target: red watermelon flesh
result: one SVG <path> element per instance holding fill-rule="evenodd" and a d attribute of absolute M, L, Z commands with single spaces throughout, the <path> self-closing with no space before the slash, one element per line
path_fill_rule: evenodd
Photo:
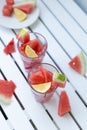
<path fill-rule="evenodd" d="M 11 98 L 16 87 L 16 86 L 12 80 L 10 81 L 4 80 L 0 80 L 0 95 L 2 95 L 8 98 Z"/>
<path fill-rule="evenodd" d="M 10 5 L 14 4 L 14 0 L 6 0 L 6 2 L 9 6 Z"/>
<path fill-rule="evenodd" d="M 34 5 L 32 4 L 27 4 L 23 5 L 15 6 L 15 8 L 17 8 L 28 14 L 29 13 L 31 13 L 33 11 L 34 7 Z"/>
<path fill-rule="evenodd" d="M 41 67 L 40 68 L 40 69 L 45 79 L 45 82 L 51 82 L 52 80 L 52 78 L 53 74 L 49 71 Z"/>
<path fill-rule="evenodd" d="M 53 74 L 49 71 L 45 69 L 44 68 L 39 66 L 39 70 L 36 72 L 32 72 L 28 78 L 29 82 L 32 84 L 39 84 L 44 83 L 51 82 L 51 86 L 49 90 L 48 89 L 47 93 L 52 92 L 58 87 L 58 82 L 54 81 L 53 82 L 52 76 L 53 78 Z"/>
<path fill-rule="evenodd" d="M 54 81 L 51 82 L 51 87 L 50 88 L 47 92 L 47 93 L 55 91 L 58 87 L 59 86 L 58 82 Z"/>
<path fill-rule="evenodd" d="M 16 52 L 15 51 L 14 38 L 12 38 L 12 39 L 7 45 L 4 49 L 5 54 L 8 54 Z"/>
<path fill-rule="evenodd" d="M 33 50 L 39 55 L 42 51 L 43 50 L 43 46 L 38 39 L 32 39 L 34 40 L 30 40 L 28 43 Z"/>
<path fill-rule="evenodd" d="M 70 67 L 74 69 L 75 71 L 82 75 L 85 75 L 86 73 L 86 63 L 85 58 L 83 54 L 83 52 L 79 52 L 81 53 L 79 54 L 72 59 L 69 63 Z"/>
<path fill-rule="evenodd" d="M 45 82 L 45 81 L 44 77 L 41 71 L 37 71 L 39 72 L 34 72 L 29 76 L 29 80 L 31 84 L 40 84 Z"/>
<path fill-rule="evenodd" d="M 67 91 L 62 91 L 60 95 L 59 103 L 58 108 L 58 115 L 61 116 L 65 115 L 66 113 L 70 112 L 71 109 L 68 96 L 66 92 Z"/>
<path fill-rule="evenodd" d="M 30 41 L 30 37 L 29 33 L 26 33 L 22 36 L 16 35 L 16 38 L 22 42 L 24 44 L 25 44 Z"/>
<path fill-rule="evenodd" d="M 13 12 L 13 8 L 12 5 L 4 5 L 2 11 L 3 16 L 11 16 L 12 12 Z"/>

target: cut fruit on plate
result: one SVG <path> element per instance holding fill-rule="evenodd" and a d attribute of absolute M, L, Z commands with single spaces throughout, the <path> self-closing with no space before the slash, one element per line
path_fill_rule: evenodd
<path fill-rule="evenodd" d="M 51 82 L 47 82 L 47 83 L 38 84 L 34 85 L 32 85 L 33 89 L 39 92 L 43 93 L 47 92 L 50 88 L 51 86 Z"/>
<path fill-rule="evenodd" d="M 34 50 L 28 45 L 26 45 L 25 49 L 25 53 L 27 57 L 33 58 L 37 58 L 38 56 Z"/>
<path fill-rule="evenodd" d="M 33 11 L 31 11 L 33 12 L 29 14 L 25 20 L 21 22 L 16 19 L 13 11 L 13 14 L 9 17 L 3 16 L 2 11 L 2 9 L 5 4 L 5 0 L 1 0 L 0 3 L 0 8 L 1 6 L 0 11 L 0 25 L 7 28 L 16 29 L 20 29 L 26 27 L 28 27 L 35 23 L 38 18 L 40 14 L 40 10 L 38 4 Z M 15 3 L 18 1 L 20 0 L 15 0 L 17 1 Z"/>
<path fill-rule="evenodd" d="M 84 76 L 86 75 L 86 60 L 84 55 L 82 51 L 81 50 L 80 54 L 76 55 L 69 63 L 70 67 L 80 74 Z"/>
<path fill-rule="evenodd" d="M 27 14 L 22 11 L 22 10 L 15 8 L 14 7 L 14 11 L 15 17 L 16 17 L 18 21 L 22 22 L 23 21 L 27 18 Z"/>
<path fill-rule="evenodd" d="M 59 87 L 65 87 L 67 79 L 65 75 L 57 72 L 54 72 L 53 75 L 53 80 L 56 81 L 57 81 Z"/>
<path fill-rule="evenodd" d="M 61 116 L 65 115 L 66 113 L 70 112 L 71 109 L 68 96 L 66 92 L 67 91 L 62 91 L 60 95 L 59 103 L 58 108 L 58 115 Z"/>
<path fill-rule="evenodd" d="M 28 0 L 26 1 L 18 2 L 12 6 L 14 7 L 12 8 L 17 8 L 23 11 L 28 14 L 31 13 L 36 6 L 36 0 Z"/>

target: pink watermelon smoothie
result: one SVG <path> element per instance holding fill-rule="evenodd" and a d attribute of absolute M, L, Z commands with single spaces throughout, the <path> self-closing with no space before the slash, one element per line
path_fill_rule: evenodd
<path fill-rule="evenodd" d="M 28 78 L 29 86 L 30 86 L 34 96 L 36 100 L 36 101 L 41 102 L 41 103 L 46 102 L 51 99 L 51 98 L 58 87 L 58 83 L 57 82 L 53 80 L 53 74 L 56 70 L 58 72 L 56 68 L 52 65 L 47 63 L 42 63 L 39 65 L 37 65 L 32 69 L 31 70 L 28 74 Z M 50 87 L 47 91 L 46 89 L 46 92 L 41 92 L 36 90 L 31 86 L 36 85 L 43 84 L 46 83 L 51 83 Z"/>
<path fill-rule="evenodd" d="M 27 72 L 31 70 L 29 69 L 33 69 L 31 68 L 33 67 L 37 64 L 40 64 L 42 62 L 46 52 L 48 44 L 47 43 L 47 39 L 46 41 L 45 37 L 38 33 L 30 33 L 28 34 L 29 36 L 28 41 L 23 43 L 21 40 L 18 40 L 18 45 L 17 43 L 19 53 L 20 53 L 21 58 L 24 64 L 25 69 Z M 37 55 L 37 57 L 33 57 L 33 58 L 26 55 L 25 53 L 25 49 L 28 44 L 30 48 L 32 48 Z"/>

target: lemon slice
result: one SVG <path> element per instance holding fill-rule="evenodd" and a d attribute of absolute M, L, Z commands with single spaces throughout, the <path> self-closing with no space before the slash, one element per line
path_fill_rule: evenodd
<path fill-rule="evenodd" d="M 25 53 L 28 57 L 33 58 L 37 58 L 38 56 L 34 50 L 28 45 L 26 45 L 25 49 Z"/>
<path fill-rule="evenodd" d="M 29 30 L 26 28 L 22 28 L 19 33 L 19 37 L 26 36 L 24 35 L 28 34 Z"/>
<path fill-rule="evenodd" d="M 19 22 L 20 20 L 20 22 L 25 20 L 27 18 L 27 14 L 20 10 L 21 9 L 14 8 L 14 12 L 15 16 L 16 17 Z"/>
<path fill-rule="evenodd" d="M 32 85 L 33 89 L 39 92 L 43 93 L 47 92 L 50 88 L 51 86 L 51 82 L 47 82 L 47 83 L 38 84 L 34 85 Z"/>

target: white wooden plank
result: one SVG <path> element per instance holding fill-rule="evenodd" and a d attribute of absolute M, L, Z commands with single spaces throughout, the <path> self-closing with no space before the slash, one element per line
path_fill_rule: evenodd
<path fill-rule="evenodd" d="M 34 130 L 28 119 L 26 117 L 23 110 L 21 108 L 16 100 L 14 96 L 12 97 L 12 101 L 10 105 L 3 105 L 3 103 L 1 103 L 1 105 L 3 109 L 6 113 L 7 116 L 11 122 L 15 130 L 16 129 L 23 129 L 30 130 L 28 129 Z M 0 73 L 0 79 L 3 79 L 2 75 Z M 21 116 L 21 121 L 20 119 Z"/>
<path fill-rule="evenodd" d="M 11 130 L 7 123 L 7 122 L 4 118 L 0 110 L 0 130 Z"/>
<path fill-rule="evenodd" d="M 0 44 L 0 47 L 2 51 L 2 52 L 0 51 L 1 56 L 2 54 L 0 61 L 1 62 L 0 66 L 8 80 L 13 79 L 14 82 L 16 83 L 17 87 L 15 91 L 17 94 L 19 98 L 23 104 L 26 110 L 35 124 L 36 126 L 39 130 L 44 130 L 44 126 L 43 128 L 44 124 L 47 129 L 52 129 L 57 130 L 57 129 L 53 122 L 52 122 L 47 114 L 43 108 L 41 104 L 37 103 L 32 95 L 31 91 L 30 90 L 29 86 L 22 75 L 21 74 L 18 70 L 14 63 L 10 57 L 5 55 L 4 53 L 3 55 L 3 45 L 2 48 Z M 3 60 L 4 57 L 4 62 Z M 25 124 L 24 126 L 26 126 Z"/>
<path fill-rule="evenodd" d="M 87 37 L 86 32 L 85 34 L 78 24 L 75 22 L 74 18 L 73 20 L 72 18 L 64 9 L 58 2 L 58 1 L 55 0 L 50 2 L 50 0 L 48 0 L 48 3 L 46 0 L 44 1 L 45 3 L 48 7 L 53 13 L 62 24 L 70 34 L 75 40 L 85 51 L 86 53 L 87 49 L 87 44 L 86 46 L 87 41 Z M 55 5 L 55 9 L 54 7 Z"/>
<path fill-rule="evenodd" d="M 69 55 L 73 57 L 73 56 L 81 51 L 81 50 L 76 44 L 73 40 L 64 29 L 60 24 L 61 23 L 58 23 L 56 19 L 54 17 L 48 10 L 44 4 L 41 4 L 43 3 L 39 0 L 38 0 L 40 8 L 40 9 L 43 8 L 44 10 L 44 14 L 42 9 L 41 11 L 41 16 L 40 16 L 43 21 L 54 36 L 60 43 L 68 53 Z M 36 31 L 41 32 L 45 37 L 46 35 L 46 37 L 48 41 L 47 34 L 45 32 L 46 29 L 44 28 L 43 30 L 42 27 L 40 24 L 40 22 L 38 26 L 31 26 L 34 30 L 35 32 L 38 27 L 38 30 Z M 46 18 L 50 17 L 49 18 L 49 19 Z M 72 48 L 72 52 L 71 49 L 70 48 Z M 56 24 L 53 24 L 54 23 Z"/>
<path fill-rule="evenodd" d="M 69 129 L 75 130 L 79 130 L 79 128 L 77 126 L 77 124 L 76 126 L 74 121 L 75 120 L 71 121 L 72 119 L 69 114 L 64 115 L 66 116 L 60 117 L 58 114 L 58 106 L 59 98 L 55 93 L 54 95 L 49 102 L 44 104 L 47 109 L 50 113 L 54 120 L 56 124 L 58 124 L 60 129 L 63 130 L 71 130 Z"/>
<path fill-rule="evenodd" d="M 87 16 L 81 8 L 72 0 L 66 1 L 68 0 L 59 0 L 61 4 L 62 3 L 64 6 L 76 20 L 84 29 L 87 33 Z"/>

